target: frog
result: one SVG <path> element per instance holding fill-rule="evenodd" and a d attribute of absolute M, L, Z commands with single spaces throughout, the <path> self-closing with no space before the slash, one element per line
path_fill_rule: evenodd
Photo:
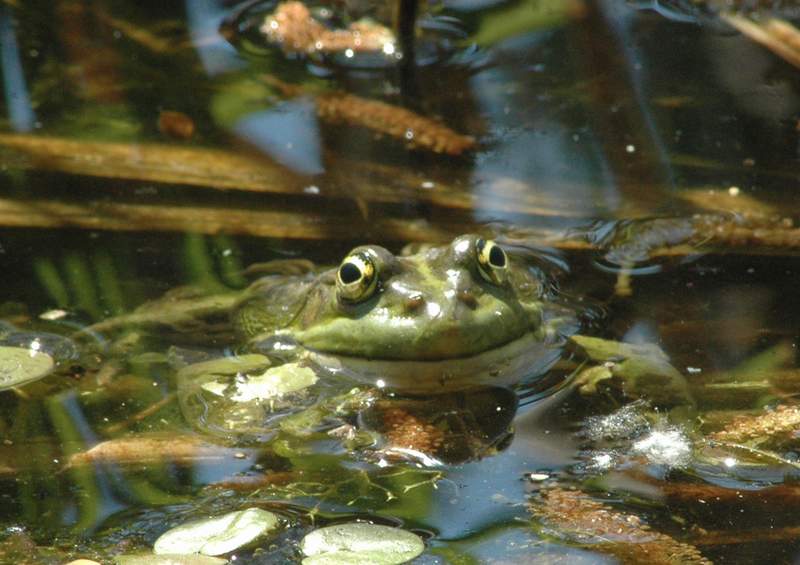
<path fill-rule="evenodd" d="M 411 394 L 428 394 L 484 386 L 513 386 L 547 373 L 581 328 L 587 302 L 570 300 L 557 290 L 552 271 L 524 229 L 502 233 L 459 235 L 448 243 L 409 246 L 396 255 L 380 245 L 355 246 L 336 266 L 319 268 L 305 260 L 278 260 L 248 271 L 266 274 L 241 291 L 206 293 L 180 288 L 127 314 L 87 327 L 85 334 L 148 326 L 163 338 L 167 333 L 191 338 L 202 345 L 225 346 L 238 355 L 261 354 L 271 363 L 299 363 L 318 374 Z M 619 222 L 608 229 L 571 230 L 565 240 L 603 251 L 607 263 L 619 266 L 620 278 L 661 250 L 671 251 L 686 246 L 692 250 L 715 243 L 731 230 L 720 230 L 727 218 L 716 216 L 697 216 L 690 218 L 661 218 Z M 748 228 L 768 244 L 785 230 L 775 232 L 764 221 L 739 219 L 735 224 L 737 234 Z M 234 363 L 233 374 L 240 372 Z"/>
<path fill-rule="evenodd" d="M 362 245 L 351 250 L 336 267 L 288 277 L 267 277 L 253 284 L 232 310 L 232 322 L 247 351 L 271 354 L 290 351 L 292 359 L 300 359 L 313 368 L 362 383 L 414 394 L 426 394 L 486 386 L 508 386 L 545 373 L 559 358 L 567 337 L 578 329 L 576 313 L 557 301 L 549 275 L 529 262 L 528 253 L 515 253 L 491 239 L 475 234 L 457 236 L 449 244 L 425 246 L 396 255 L 379 245 Z"/>

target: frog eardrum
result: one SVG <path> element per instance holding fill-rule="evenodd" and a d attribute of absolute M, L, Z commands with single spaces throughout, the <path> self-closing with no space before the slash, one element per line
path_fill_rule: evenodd
<path fill-rule="evenodd" d="M 498 245 L 492 241 L 480 238 L 476 240 L 475 248 L 479 272 L 486 281 L 496 285 L 502 285 L 506 280 L 508 260 L 505 251 Z"/>
<path fill-rule="evenodd" d="M 347 256 L 340 265 L 337 271 L 336 280 L 339 298 L 346 302 L 359 302 L 367 299 L 374 294 L 377 287 L 378 275 L 377 263 L 368 251 L 358 251 Z"/>

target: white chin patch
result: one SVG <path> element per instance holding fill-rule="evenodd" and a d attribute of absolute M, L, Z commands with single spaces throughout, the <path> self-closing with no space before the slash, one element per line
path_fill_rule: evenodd
<path fill-rule="evenodd" d="M 308 350 L 307 355 L 312 362 L 329 371 L 370 385 L 411 393 L 432 393 L 466 389 L 485 385 L 506 386 L 516 384 L 524 379 L 543 374 L 559 359 L 564 340 L 549 340 L 533 333 L 529 333 L 503 346 L 474 356 L 434 361 L 392 360 L 380 360 L 343 356 Z"/>

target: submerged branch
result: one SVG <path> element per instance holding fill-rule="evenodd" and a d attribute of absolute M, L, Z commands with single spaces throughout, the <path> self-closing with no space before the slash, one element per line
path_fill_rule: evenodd
<path fill-rule="evenodd" d="M 312 239 L 351 239 L 361 236 L 367 231 L 380 234 L 383 239 L 401 241 L 445 241 L 460 233 L 465 233 L 476 226 L 456 223 L 432 225 L 426 222 L 384 217 L 367 222 L 359 216 L 323 216 L 281 211 L 264 211 L 236 208 L 164 205 L 156 202 L 152 205 L 121 203 L 105 201 L 71 202 L 0 199 L 0 226 L 48 228 L 72 228 L 117 231 L 173 231 L 211 234 L 226 233 L 277 238 Z"/>
<path fill-rule="evenodd" d="M 56 137 L 8 134 L 0 134 L 0 159 L 8 169 L 45 170 L 75 175 L 227 190 L 289 195 L 312 199 L 304 190 L 311 179 L 294 173 L 268 158 L 247 152 L 153 143 L 128 143 L 92 142 Z M 372 203 L 405 204 L 411 200 L 454 209 L 470 210 L 476 206 L 476 197 L 469 191 L 445 180 L 437 180 L 433 189 L 421 187 L 417 171 L 392 166 L 358 163 L 358 175 L 335 172 L 332 179 L 341 189 L 323 187 L 323 193 L 317 200 L 333 197 L 360 197 Z M 487 208 L 523 214 L 562 214 L 552 200 L 539 196 L 531 190 L 517 190 L 509 198 L 480 203 Z M 431 121 L 434 126 L 417 133 L 434 144 L 452 147 L 458 142 L 446 136 L 438 137 L 441 125 Z M 351 119 L 346 111 L 340 118 Z"/>
<path fill-rule="evenodd" d="M 267 159 L 261 159 L 244 154 L 213 149 L 152 143 L 126 143 L 92 142 L 63 138 L 26 135 L 0 134 L 0 150 L 5 167 L 55 171 L 71 174 L 172 184 L 201 186 L 211 188 L 294 194 L 302 192 L 303 182 L 284 168 Z"/>

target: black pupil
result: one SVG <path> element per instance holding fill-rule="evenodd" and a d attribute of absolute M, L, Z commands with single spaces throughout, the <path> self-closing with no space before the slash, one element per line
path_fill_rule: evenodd
<path fill-rule="evenodd" d="M 506 264 L 506 258 L 505 254 L 502 249 L 494 245 L 489 252 L 489 261 L 493 266 L 503 268 Z"/>
<path fill-rule="evenodd" d="M 339 274 L 341 281 L 346 284 L 350 284 L 358 281 L 361 277 L 361 270 L 355 265 L 353 263 L 347 262 L 340 267 Z"/>

